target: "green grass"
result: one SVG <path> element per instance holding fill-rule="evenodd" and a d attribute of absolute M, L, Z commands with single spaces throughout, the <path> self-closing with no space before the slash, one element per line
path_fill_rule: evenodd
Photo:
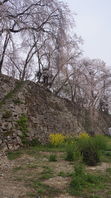
<path fill-rule="evenodd" d="M 8 152 L 7 155 L 8 159 L 10 160 L 14 160 L 20 157 L 21 157 L 22 153 L 21 150 L 17 150 L 19 151 Z"/>
<path fill-rule="evenodd" d="M 64 145 L 61 147 L 62 146 L 58 147 L 54 147 L 53 145 L 53 147 L 50 145 L 49 144 L 45 145 L 40 144 L 40 143 L 36 140 L 32 142 L 31 147 L 29 144 L 29 146 L 25 148 L 25 147 L 13 152 L 11 152 L 11 151 L 7 153 L 8 158 L 11 160 L 18 158 L 23 154 L 24 154 L 24 153 L 32 156 L 36 156 L 37 155 L 38 157 L 38 153 L 41 152 L 51 152 L 51 155 L 56 155 L 56 152 L 60 152 L 63 153 L 63 156 L 66 156 L 67 146 L 68 145 Z M 106 150 L 102 151 L 101 155 L 102 153 L 101 160 L 104 161 L 109 161 L 110 163 L 111 159 L 111 151 L 109 150 L 110 146 L 108 145 L 111 145 L 111 138 L 106 137 L 108 142 L 108 144 Z M 79 156 L 77 159 L 78 161 Z"/>
<path fill-rule="evenodd" d="M 48 179 L 53 177 L 53 171 L 50 167 L 46 166 L 43 166 L 43 170 L 44 169 L 41 173 L 41 176 L 38 178 L 41 180 Z"/>
<path fill-rule="evenodd" d="M 60 171 L 58 175 L 58 176 L 65 177 L 63 178 L 68 177 L 72 176 L 72 173 L 68 172 Z"/>
<path fill-rule="evenodd" d="M 104 150 L 106 151 L 102 151 L 101 156 L 101 161 L 104 162 L 111 162 L 111 151 L 110 151 Z"/>
<path fill-rule="evenodd" d="M 47 198 L 51 198 L 59 194 L 60 192 L 60 190 L 53 187 L 51 187 L 45 184 L 44 183 L 37 180 L 33 180 L 32 182 L 32 186 L 35 190 L 35 195 L 43 196 L 44 196 L 44 195 L 49 197 Z"/>
<path fill-rule="evenodd" d="M 92 194 L 89 198 L 101 198 L 101 196 L 97 195 L 96 196 L 93 192 L 93 196 Z"/>
<path fill-rule="evenodd" d="M 80 164 L 76 166 L 75 169 L 74 173 L 72 174 L 72 178 L 69 189 L 69 193 L 72 195 L 76 195 L 81 196 L 86 198 L 93 197 L 100 197 L 100 191 L 103 195 L 103 197 L 105 197 L 107 196 L 103 194 L 105 193 L 109 193 L 108 183 L 109 185 L 111 178 L 111 169 L 107 169 L 106 172 L 102 173 L 103 172 L 98 172 L 91 174 L 93 173 L 88 173 L 83 167 L 83 165 L 80 165 Z"/>
<path fill-rule="evenodd" d="M 39 166 L 37 164 L 31 163 L 26 166 L 28 169 L 35 169 Z"/>
<path fill-rule="evenodd" d="M 23 170 L 24 168 L 22 166 L 18 166 L 14 168 L 13 167 L 13 172 L 18 172 L 19 170 Z"/>
<path fill-rule="evenodd" d="M 49 157 L 49 161 L 52 162 L 56 162 L 57 160 L 57 156 L 55 154 L 51 154 Z"/>
<path fill-rule="evenodd" d="M 106 172 L 111 174 L 111 168 L 107 168 L 106 171 Z"/>
<path fill-rule="evenodd" d="M 87 196 L 89 197 L 93 195 L 91 194 L 95 194 L 96 196 L 101 192 L 105 191 L 107 187 L 107 182 L 110 182 L 111 177 L 110 180 L 107 175 L 101 175 L 97 174 L 99 175 L 86 174 L 86 176 L 85 174 L 83 179 L 81 176 L 77 176 L 73 177 L 73 179 L 70 186 L 69 191 L 71 195 L 79 195 L 86 198 Z"/>
<path fill-rule="evenodd" d="M 7 152 L 7 156 L 9 160 L 14 160 L 20 157 L 22 156 L 20 155 L 27 154 L 31 156 L 33 156 L 36 157 L 34 156 L 40 157 L 39 154 L 39 152 L 50 152 L 52 153 L 53 151 L 55 156 L 56 154 L 56 152 L 64 152 L 64 148 L 52 147 L 51 147 L 48 145 L 43 145 L 39 144 L 36 146 L 28 146 L 27 148 L 25 147 L 18 150 L 17 151 L 13 151 Z"/>

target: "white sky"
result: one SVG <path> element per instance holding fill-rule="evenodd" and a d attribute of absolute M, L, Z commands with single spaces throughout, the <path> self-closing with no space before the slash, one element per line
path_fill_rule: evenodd
<path fill-rule="evenodd" d="M 95 58 L 99 58 L 106 62 L 107 65 L 111 66 L 111 0 L 62 0 L 68 4 L 72 12 L 74 12 L 78 15 L 75 16 L 76 26 L 76 33 L 82 37 L 84 41 L 84 45 L 82 47 L 84 54 L 85 57 Z"/>

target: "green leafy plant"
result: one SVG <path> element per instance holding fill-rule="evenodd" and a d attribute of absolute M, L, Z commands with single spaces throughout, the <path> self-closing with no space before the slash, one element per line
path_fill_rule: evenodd
<path fill-rule="evenodd" d="M 103 175 L 103 176 L 91 174 L 86 172 L 84 165 L 80 163 L 79 164 L 77 163 L 74 168 L 74 171 L 72 175 L 72 179 L 70 185 L 70 193 L 76 195 L 80 195 L 81 193 L 81 192 L 92 189 L 96 188 L 96 185 L 99 189 L 100 188 L 104 186 L 102 185 L 104 182 L 106 178 L 104 177 L 107 177 Z"/>
<path fill-rule="evenodd" d="M 42 173 L 41 171 L 41 175 L 39 179 L 44 180 L 44 179 L 48 179 L 53 177 L 53 172 L 52 168 L 51 168 L 47 166 L 43 166 L 43 170 L 44 169 Z"/>
<path fill-rule="evenodd" d="M 66 143 L 66 156 L 65 160 L 70 161 L 75 161 L 80 159 L 81 155 L 78 149 L 77 142 L 73 140 L 73 141 Z"/>
<path fill-rule="evenodd" d="M 73 172 L 72 179 L 70 185 L 70 187 L 74 189 L 74 191 L 77 191 L 82 190 L 83 186 L 84 186 L 85 180 L 83 179 L 85 175 L 84 168 L 85 167 L 81 164 L 76 164 L 74 170 L 74 174 Z"/>
<path fill-rule="evenodd" d="M 90 137 L 80 137 L 78 140 L 79 149 L 83 157 L 83 161 L 88 165 L 94 166 L 95 165 L 99 162 L 100 162 L 100 157 L 101 151 L 105 149 L 107 144 L 106 145 L 105 137 L 100 135 L 96 135 L 98 136 Z"/>
<path fill-rule="evenodd" d="M 27 139 L 28 135 L 27 136 L 28 128 L 28 119 L 26 115 L 22 114 L 19 119 L 20 120 L 17 120 L 18 125 L 20 129 L 22 132 L 21 139 L 23 144 L 29 144 L 29 140 Z"/>
<path fill-rule="evenodd" d="M 8 151 L 7 156 L 9 160 L 14 160 L 18 158 L 22 155 L 22 152 L 20 151 L 15 151 L 11 152 L 9 152 Z"/>
<path fill-rule="evenodd" d="M 54 162 L 57 161 L 57 156 L 55 154 L 51 154 L 49 157 L 49 161 L 52 162 L 50 161 Z"/>
<path fill-rule="evenodd" d="M 19 126 L 21 131 L 23 132 L 27 132 L 28 128 L 27 130 L 27 125 L 28 119 L 26 115 L 22 114 L 17 122 Z"/>
<path fill-rule="evenodd" d="M 106 150 L 107 148 L 107 138 L 103 135 L 95 135 L 94 138 L 95 143 L 98 149 L 101 150 Z"/>
<path fill-rule="evenodd" d="M 73 146 L 71 145 L 69 146 L 68 147 L 66 152 L 66 156 L 65 160 L 69 161 L 73 161 L 74 159 L 74 153 Z"/>
<path fill-rule="evenodd" d="M 100 161 L 99 151 L 96 144 L 95 140 L 91 137 L 89 138 L 80 138 L 78 141 L 80 151 L 83 157 L 83 161 L 88 165 L 94 166 L 95 165 Z"/>

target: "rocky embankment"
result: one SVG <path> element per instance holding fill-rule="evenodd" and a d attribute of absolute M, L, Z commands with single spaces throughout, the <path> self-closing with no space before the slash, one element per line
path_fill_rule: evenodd
<path fill-rule="evenodd" d="M 77 119 L 75 115 L 75 111 L 72 105 L 69 101 L 56 97 L 45 87 L 35 83 L 29 81 L 21 82 L 5 75 L 1 75 L 0 78 L 0 146 L 5 147 L 8 149 L 15 149 L 22 145 L 28 141 L 35 140 L 35 139 L 42 143 L 46 143 L 48 141 L 48 137 L 50 133 L 63 133 L 67 135 L 76 134 L 83 130 L 83 128 Z"/>

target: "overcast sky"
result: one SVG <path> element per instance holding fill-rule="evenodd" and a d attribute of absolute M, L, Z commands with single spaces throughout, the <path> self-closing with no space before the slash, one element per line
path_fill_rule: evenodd
<path fill-rule="evenodd" d="M 82 47 L 84 51 L 84 55 L 85 57 L 96 58 L 100 58 L 106 62 L 106 64 L 111 66 L 111 0 L 62 0 L 64 1 L 68 4 L 71 10 L 77 14 L 75 17 L 76 23 L 76 30 L 78 34 L 78 35 L 82 36 L 83 40 L 84 40 L 84 44 Z"/>

